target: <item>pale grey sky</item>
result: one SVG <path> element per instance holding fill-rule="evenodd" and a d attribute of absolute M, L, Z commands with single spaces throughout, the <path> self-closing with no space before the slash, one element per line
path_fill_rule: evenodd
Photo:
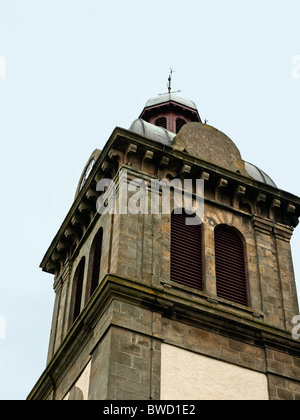
<path fill-rule="evenodd" d="M 280 188 L 299 196 L 300 113 L 300 0 L 294 0 L 82 0 L 0 0 L 0 168 L 1 172 L 0 241 L 0 399 L 25 399 L 45 367 L 54 298 L 53 277 L 39 270 L 39 263 L 72 204 L 78 181 L 85 163 L 95 148 L 102 148 L 115 126 L 128 128 L 133 120 L 138 117 L 148 99 L 166 91 L 166 84 L 170 66 L 174 69 L 173 88 L 181 90 L 180 96 L 195 101 L 202 118 L 225 133 L 236 143 L 244 159 L 257 165 L 270 175 Z M 295 232 L 292 242 L 298 288 L 300 283 L 300 227 Z"/>

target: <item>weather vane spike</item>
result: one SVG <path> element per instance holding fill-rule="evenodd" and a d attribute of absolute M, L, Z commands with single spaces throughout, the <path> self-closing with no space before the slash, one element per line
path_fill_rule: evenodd
<path fill-rule="evenodd" d="M 170 68 L 170 73 L 168 79 L 168 92 L 170 95 L 171 91 L 171 83 L 173 70 L 174 69 Z"/>
<path fill-rule="evenodd" d="M 174 93 L 181 92 L 180 90 L 173 92 L 172 91 L 171 87 L 172 75 L 175 71 L 171 68 L 170 67 L 170 72 L 169 74 L 167 86 L 168 90 L 168 94 Z M 166 93 L 159 93 L 159 95 L 166 95 Z"/>

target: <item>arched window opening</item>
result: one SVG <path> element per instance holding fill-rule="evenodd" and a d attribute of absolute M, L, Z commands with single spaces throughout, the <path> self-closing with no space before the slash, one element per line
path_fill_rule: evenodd
<path fill-rule="evenodd" d="M 73 281 L 73 298 L 72 300 L 73 304 L 73 308 L 72 321 L 73 323 L 80 313 L 81 307 L 82 291 L 83 287 L 84 273 L 85 261 L 85 257 L 82 257 L 76 269 Z"/>
<path fill-rule="evenodd" d="M 176 214 L 173 212 L 171 216 L 171 275 L 170 277 L 172 281 L 201 290 L 203 289 L 202 257 L 201 224 L 191 225 L 187 225 L 186 222 L 187 215 L 183 212 L 183 214 Z"/>
<path fill-rule="evenodd" d="M 247 285 L 246 274 L 244 247 L 242 240 L 236 231 L 228 226 L 224 225 L 218 225 L 215 229 L 215 249 L 216 271 L 217 294 L 218 296 L 243 305 L 248 305 Z"/>
<path fill-rule="evenodd" d="M 176 135 L 180 130 L 187 122 L 187 121 L 181 118 L 177 118 L 176 121 Z"/>
<path fill-rule="evenodd" d="M 94 239 L 92 244 L 91 249 L 89 264 L 88 285 L 87 295 L 87 299 L 89 299 L 95 291 L 99 283 L 100 270 L 102 250 L 103 233 L 103 229 L 101 227 Z"/>
<path fill-rule="evenodd" d="M 158 126 L 162 127 L 166 129 L 167 125 L 167 122 L 166 117 L 159 117 L 161 118 L 157 118 L 154 123 L 157 127 Z"/>

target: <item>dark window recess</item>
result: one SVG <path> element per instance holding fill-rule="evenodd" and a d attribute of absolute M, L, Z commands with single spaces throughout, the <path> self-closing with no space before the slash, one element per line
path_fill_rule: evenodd
<path fill-rule="evenodd" d="M 76 269 L 73 282 L 73 292 L 74 290 L 73 299 L 73 312 L 72 321 L 74 322 L 75 320 L 78 316 L 80 312 L 81 307 L 81 303 L 83 284 L 84 274 L 85 258 L 83 257 L 80 261 L 80 262 Z"/>
<path fill-rule="evenodd" d="M 178 133 L 183 126 L 187 123 L 184 119 L 180 118 L 177 118 L 176 121 L 176 133 Z"/>
<path fill-rule="evenodd" d="M 156 119 L 154 124 L 157 126 L 158 126 L 162 127 L 166 129 L 167 123 L 166 119 L 165 117 L 161 117 Z"/>
<path fill-rule="evenodd" d="M 202 290 L 203 286 L 202 273 L 202 257 L 201 234 L 201 225 L 186 225 L 185 222 L 187 215 L 183 214 L 181 215 L 172 213 L 171 220 L 171 280 L 181 284 Z"/>
<path fill-rule="evenodd" d="M 217 296 L 221 297 L 243 305 L 248 305 L 247 288 L 244 248 L 243 242 L 237 233 L 232 229 L 224 225 L 220 225 L 215 228 L 215 248 L 216 270 Z"/>
<path fill-rule="evenodd" d="M 90 263 L 90 270 L 89 277 L 90 275 L 89 283 L 88 299 L 93 294 L 97 287 L 99 283 L 100 269 L 102 249 L 102 248 L 103 231 L 101 227 L 99 231 L 96 235 L 91 248 Z"/>

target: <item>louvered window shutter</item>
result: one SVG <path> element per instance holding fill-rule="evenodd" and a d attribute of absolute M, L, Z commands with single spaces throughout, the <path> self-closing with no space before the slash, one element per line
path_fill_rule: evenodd
<path fill-rule="evenodd" d="M 74 292 L 73 303 L 73 310 L 72 321 L 73 323 L 80 313 L 83 284 L 84 277 L 85 257 L 82 257 L 79 264 L 76 269 L 73 282 L 74 282 L 73 288 Z"/>
<path fill-rule="evenodd" d="M 202 257 L 201 234 L 201 225 L 186 225 L 185 220 L 187 216 L 184 214 L 176 214 L 172 213 L 171 220 L 171 280 L 175 282 L 202 290 L 203 285 L 202 276 Z"/>
<path fill-rule="evenodd" d="M 185 120 L 181 118 L 177 118 L 176 121 L 176 133 L 178 133 L 183 126 L 188 122 L 186 121 Z"/>
<path fill-rule="evenodd" d="M 156 119 L 154 123 L 157 127 L 158 126 L 162 127 L 166 129 L 167 123 L 167 121 L 165 117 L 161 117 L 157 119 Z"/>
<path fill-rule="evenodd" d="M 216 271 L 217 293 L 218 296 L 243 305 L 248 305 L 247 288 L 244 248 L 243 242 L 237 233 L 232 229 L 224 225 L 220 225 L 215 228 L 215 249 Z"/>
<path fill-rule="evenodd" d="M 100 269 L 102 249 L 103 231 L 101 227 L 99 231 L 96 235 L 91 248 L 90 264 L 91 266 L 90 274 L 91 278 L 89 280 L 89 285 L 90 285 L 88 293 L 88 297 L 91 297 L 94 292 L 96 289 L 99 283 Z"/>

